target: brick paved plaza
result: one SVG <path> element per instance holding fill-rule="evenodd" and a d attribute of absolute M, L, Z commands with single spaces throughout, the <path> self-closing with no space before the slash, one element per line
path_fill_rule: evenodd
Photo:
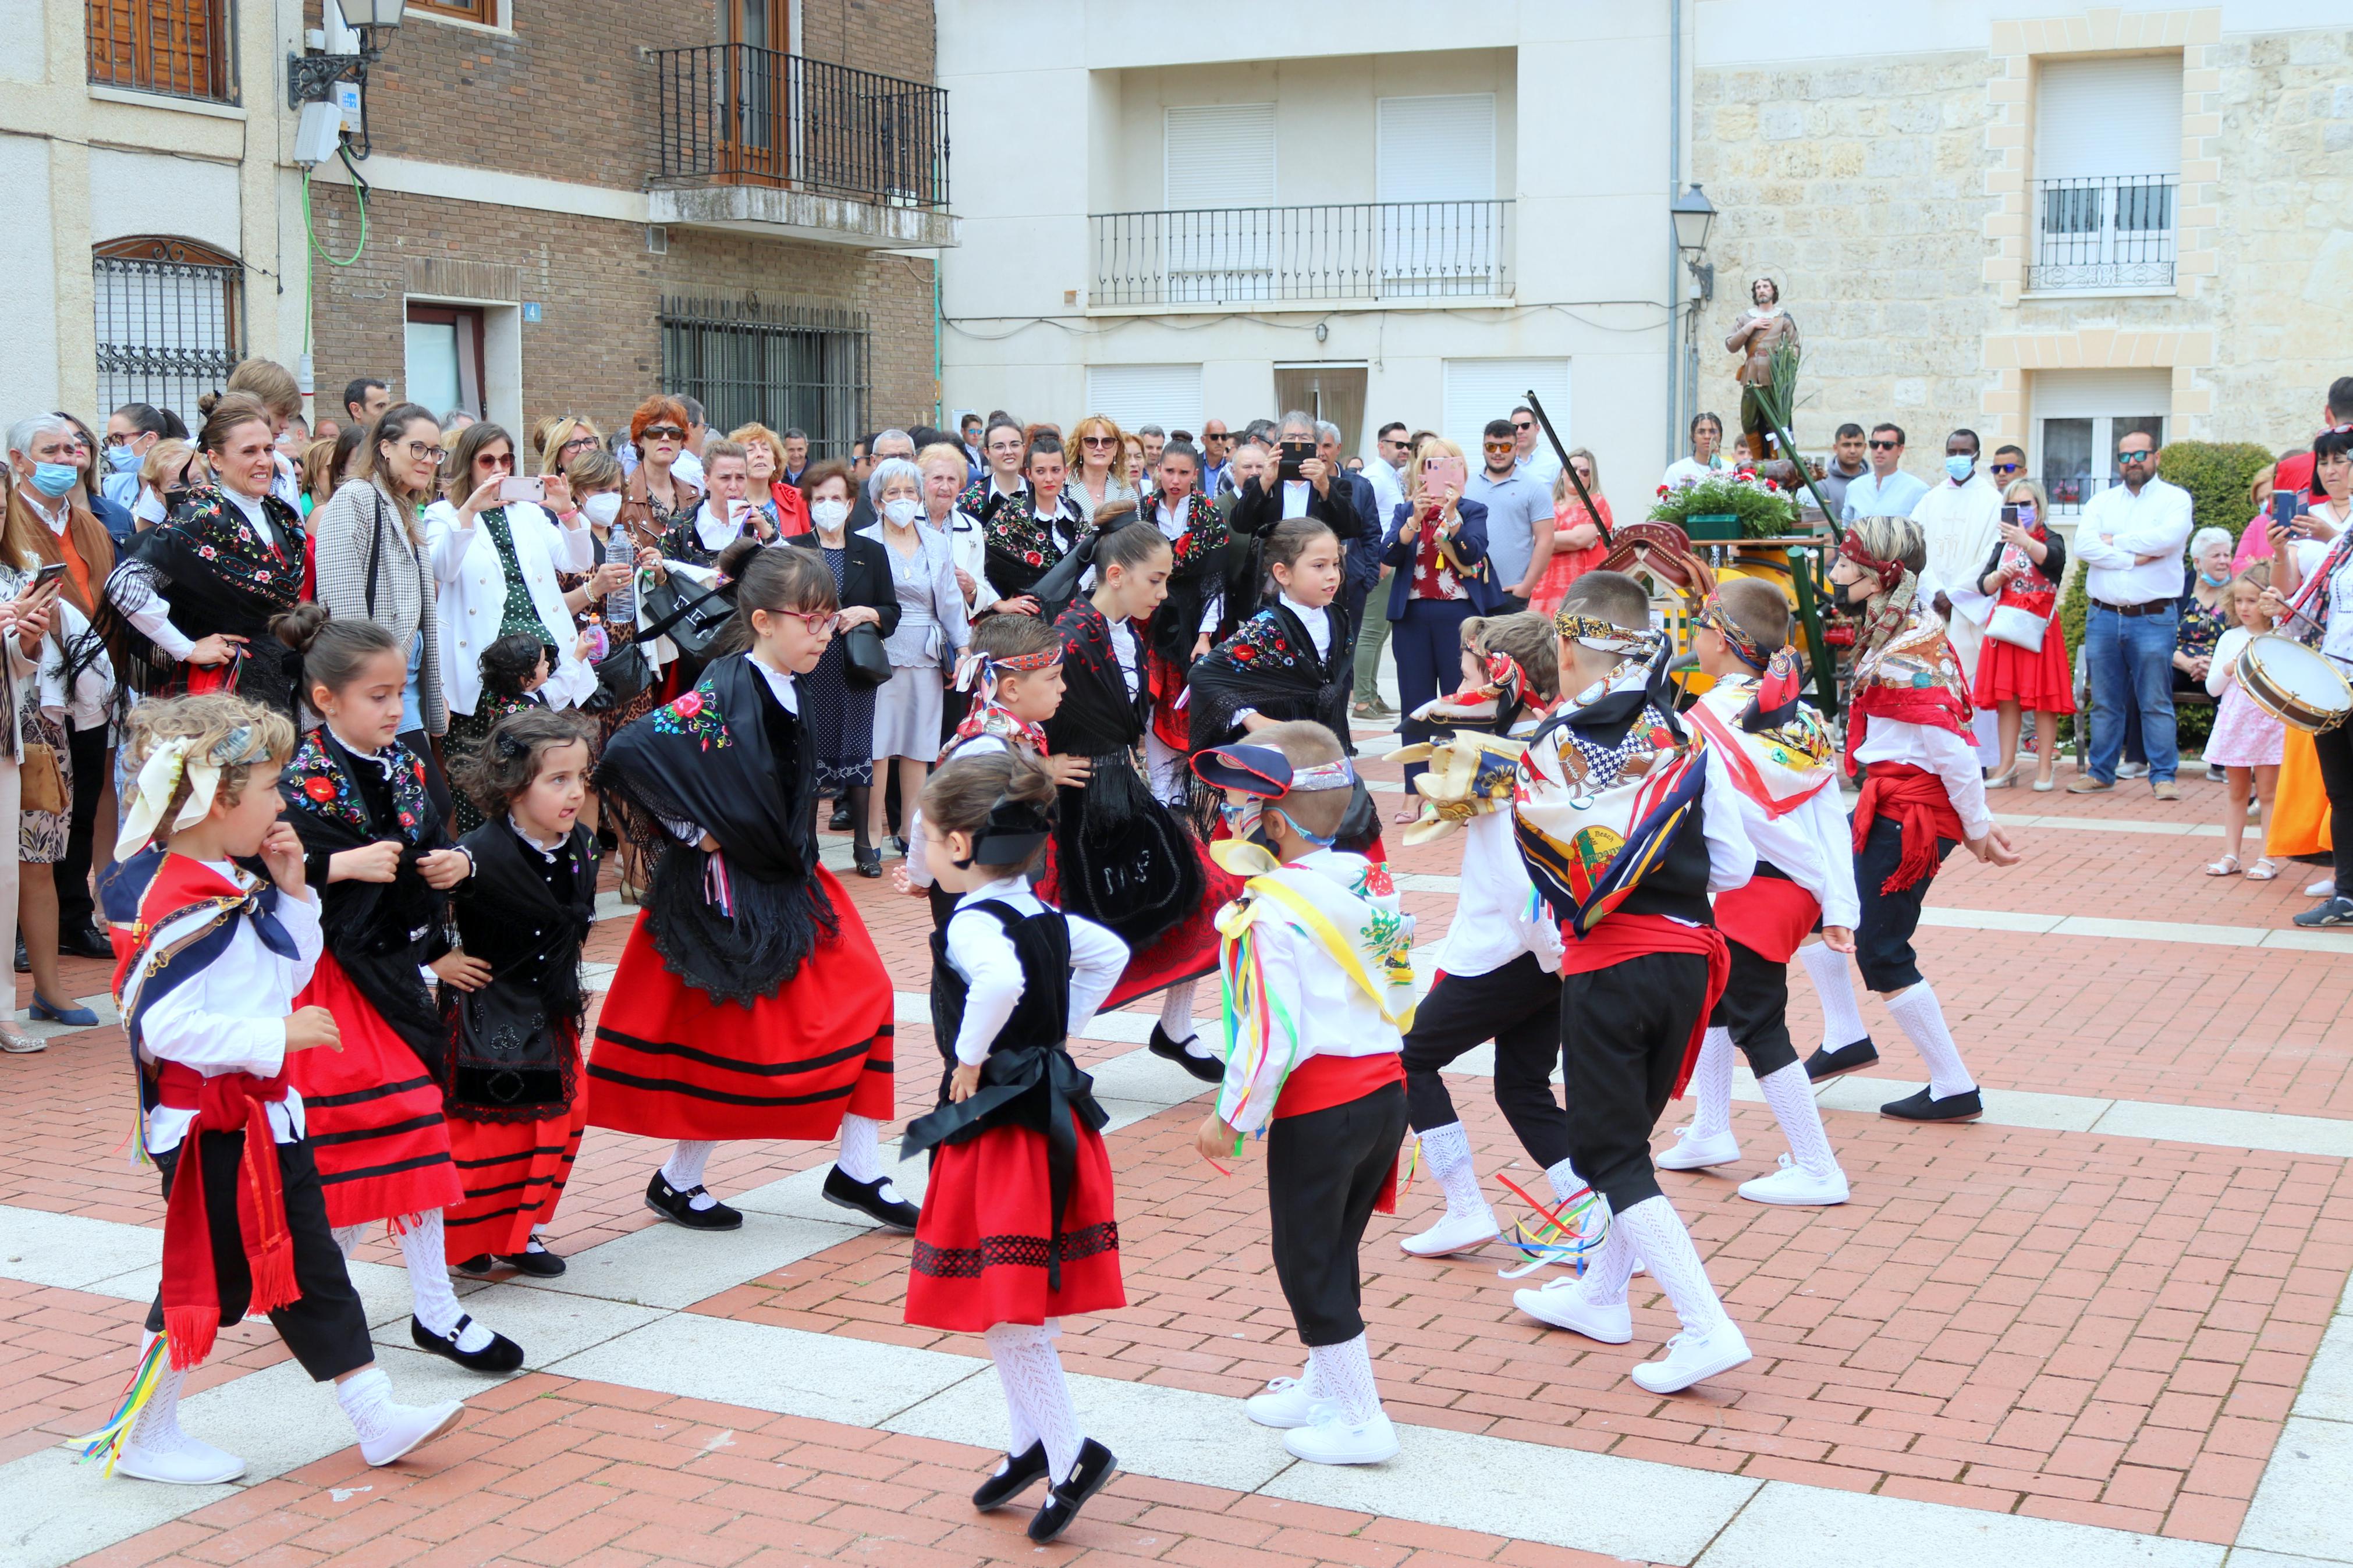
<path fill-rule="evenodd" d="M 1886 1076 L 1844 1079 L 1822 1101 L 1854 1198 L 1831 1210 L 1762 1208 L 1733 1195 L 1783 1147 L 1746 1073 L 1735 1092 L 1743 1161 L 1717 1173 L 1663 1175 L 1757 1358 L 1692 1394 L 1648 1396 L 1626 1374 L 1672 1331 L 1662 1299 L 1637 1278 L 1634 1344 L 1609 1348 L 1546 1328 L 1513 1310 L 1505 1249 L 1421 1261 L 1397 1248 L 1440 1203 L 1427 1180 L 1375 1223 L 1364 1254 L 1377 1367 L 1406 1447 L 1386 1467 L 1345 1471 L 1293 1463 L 1238 1401 L 1302 1359 L 1271 1269 L 1258 1161 L 1222 1177 L 1191 1152 L 1195 1084 L 1142 1052 L 1149 1014 L 1109 1015 L 1077 1049 L 1111 1111 L 1130 1306 L 1066 1327 L 1061 1347 L 1089 1426 L 1120 1454 L 1124 1471 L 1059 1545 L 1033 1548 L 1020 1510 L 976 1517 L 965 1497 L 1003 1441 L 1001 1405 L 978 1342 L 902 1323 L 907 1241 L 856 1229 L 816 1194 L 828 1149 L 725 1144 L 708 1181 L 749 1214 L 743 1232 L 710 1237 L 657 1226 L 639 1199 L 656 1145 L 594 1130 L 550 1242 L 572 1268 L 549 1285 L 462 1286 L 471 1310 L 525 1346 L 526 1373 L 490 1384 L 406 1348 L 406 1284 L 390 1247 L 371 1240 L 356 1270 L 397 1387 L 468 1399 L 463 1429 L 396 1468 L 370 1470 L 265 1324 L 232 1331 L 192 1384 L 190 1426 L 251 1461 L 246 1486 L 188 1490 L 100 1478 L 58 1446 L 104 1418 L 128 1370 L 158 1258 L 162 1204 L 121 1152 L 131 1114 L 122 1038 L 110 1025 L 0 1066 L 0 1563 L 350 1565 L 945 1564 L 1013 1562 L 1386 1568 L 1593 1563 L 2286 1565 L 2353 1557 L 2353 1319 L 2337 1316 L 2353 1265 L 2353 965 L 2334 955 L 2353 938 L 2289 930 L 2304 868 L 2268 886 L 2207 879 L 2221 794 L 2189 772 L 2179 805 L 2129 784 L 2106 797 L 1996 794 L 2027 863 L 2005 873 L 1957 858 L 1936 886 L 1923 957 L 1988 1098 L 1983 1123 L 1935 1131 L 1880 1120 L 1874 1107 L 1924 1076 L 1886 1018 L 1866 1002 Z M 928 1109 L 934 1086 L 924 905 L 849 881 L 900 989 L 900 1116 Z M 1395 856 L 1428 949 L 1451 916 L 1458 840 Z M 1484 1168 L 1535 1181 L 1474 1072 L 1453 1084 Z M 587 956 L 609 965 L 626 933 L 621 918 L 600 923 Z M 1801 977 L 1793 1026 L 1804 1050 L 1820 1026 Z M 103 991 L 100 965 L 69 963 L 73 990 Z"/>

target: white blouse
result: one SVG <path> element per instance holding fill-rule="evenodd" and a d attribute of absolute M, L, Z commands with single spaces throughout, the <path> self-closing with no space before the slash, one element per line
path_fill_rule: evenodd
<path fill-rule="evenodd" d="M 980 1064 L 1024 994 L 1025 976 L 1011 938 L 996 918 L 970 908 L 987 900 L 999 900 L 1024 916 L 1036 915 L 1047 907 L 1030 892 L 1026 879 L 1008 877 L 964 893 L 945 931 L 945 954 L 952 968 L 968 983 L 965 1005 L 955 1047 L 957 1061 L 967 1066 Z M 1130 954 L 1126 943 L 1103 927 L 1077 914 L 1067 914 L 1072 970 L 1066 1026 L 1069 1036 L 1082 1035 L 1120 976 Z"/>

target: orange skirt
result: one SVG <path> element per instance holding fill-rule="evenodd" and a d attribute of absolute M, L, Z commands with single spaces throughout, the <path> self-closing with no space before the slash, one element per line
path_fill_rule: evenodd
<path fill-rule="evenodd" d="M 2318 767 L 2313 735 L 2291 725 L 2285 728 L 2282 758 L 2265 842 L 2265 854 L 2278 858 L 2333 852 L 2333 836 L 2329 805 Z"/>

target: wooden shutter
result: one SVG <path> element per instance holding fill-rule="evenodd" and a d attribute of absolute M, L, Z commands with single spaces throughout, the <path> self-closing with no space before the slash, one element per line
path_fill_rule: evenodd
<path fill-rule="evenodd" d="M 224 15 L 227 0 L 85 0 L 89 80 L 123 88 L 224 100 L 231 95 Z"/>

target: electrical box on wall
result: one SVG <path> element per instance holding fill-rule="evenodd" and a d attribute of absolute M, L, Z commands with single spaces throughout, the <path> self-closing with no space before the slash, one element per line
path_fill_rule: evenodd
<path fill-rule="evenodd" d="M 296 132 L 293 156 L 296 164 L 307 168 L 333 159 L 341 143 L 343 129 L 341 112 L 335 103 L 312 102 L 303 106 Z"/>
<path fill-rule="evenodd" d="M 342 129 L 348 133 L 358 134 L 363 129 L 363 85 L 356 80 L 339 80 L 333 84 L 334 97 L 333 101 L 341 115 Z"/>

